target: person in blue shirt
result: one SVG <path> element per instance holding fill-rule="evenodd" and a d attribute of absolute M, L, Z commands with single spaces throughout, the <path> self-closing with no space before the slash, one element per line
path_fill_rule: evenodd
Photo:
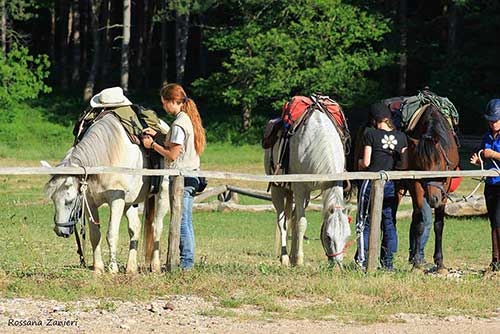
<path fill-rule="evenodd" d="M 479 165 L 482 159 L 485 163 L 483 168 L 488 169 L 492 169 L 499 170 L 500 158 L 500 99 L 491 99 L 487 105 L 484 117 L 489 123 L 489 131 L 484 135 L 480 151 L 473 154 L 470 160 L 471 164 Z M 500 271 L 500 176 L 498 177 L 487 177 L 484 192 L 487 210 L 490 222 L 491 229 L 492 249 L 492 261 L 489 268 L 493 271 Z"/>

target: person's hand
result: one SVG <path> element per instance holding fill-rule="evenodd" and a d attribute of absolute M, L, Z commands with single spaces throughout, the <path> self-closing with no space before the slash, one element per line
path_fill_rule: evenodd
<path fill-rule="evenodd" d="M 147 127 L 149 128 L 147 128 L 143 130 L 143 134 L 144 134 L 148 135 L 152 137 L 156 136 L 157 132 L 151 128 Z"/>
<path fill-rule="evenodd" d="M 480 165 L 480 161 L 479 156 L 477 153 L 473 153 L 473 154 L 470 159 L 470 163 L 474 165 Z"/>
<path fill-rule="evenodd" d="M 153 143 L 154 142 L 152 137 L 148 135 L 143 135 L 142 138 L 142 142 L 144 146 L 146 149 L 150 149 Z"/>

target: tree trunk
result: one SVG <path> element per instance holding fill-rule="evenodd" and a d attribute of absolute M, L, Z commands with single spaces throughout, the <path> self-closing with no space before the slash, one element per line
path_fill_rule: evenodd
<path fill-rule="evenodd" d="M 89 37 L 89 27 L 90 25 L 89 20 L 91 9 L 89 5 L 88 0 L 79 0 L 80 12 L 80 28 L 81 36 L 80 40 L 81 50 L 80 64 L 81 76 L 86 76 L 88 72 L 88 63 Z"/>
<path fill-rule="evenodd" d="M 176 13 L 176 79 L 179 84 L 183 83 L 185 71 L 185 66 L 187 50 L 187 45 L 189 33 L 189 13 L 183 14 Z"/>
<path fill-rule="evenodd" d="M 129 80 L 129 50 L 130 36 L 131 14 L 131 0 L 123 0 L 123 35 L 121 53 L 121 86 L 126 94 L 128 92 Z"/>
<path fill-rule="evenodd" d="M 251 108 L 248 104 L 244 103 L 243 105 L 242 122 L 242 128 L 244 131 L 248 130 L 251 126 Z"/>
<path fill-rule="evenodd" d="M 202 77 L 205 78 L 208 76 L 208 61 L 207 63 L 208 56 L 208 52 L 206 47 L 204 44 L 204 27 L 206 22 L 206 18 L 204 14 L 200 14 L 200 36 L 199 41 L 200 45 L 199 46 L 199 70 Z"/>
<path fill-rule="evenodd" d="M 145 60 L 144 65 L 144 88 L 147 89 L 150 87 L 150 83 L 149 79 L 150 75 L 150 65 L 151 53 L 153 41 L 153 36 L 155 24 L 154 20 L 152 19 L 154 14 L 156 11 L 156 1 L 152 1 L 148 7 L 147 15 L 150 19 L 149 20 L 149 24 L 147 32 L 145 47 L 145 52 L 144 56 Z M 163 75 L 163 68 L 162 73 Z M 149 2 L 149 0 L 146 1 Z"/>
<path fill-rule="evenodd" d="M 67 63 L 68 45 L 68 35 L 69 31 L 68 27 L 69 17 L 69 0 L 59 0 L 58 14 L 56 18 L 58 20 L 57 25 L 59 33 L 57 37 L 58 45 L 58 57 L 59 69 L 58 73 L 59 77 L 59 82 L 62 89 L 65 90 L 68 88 Z"/>
<path fill-rule="evenodd" d="M 91 21 L 90 28 L 92 35 L 94 51 L 92 59 L 92 65 L 87 82 L 86 83 L 83 94 L 83 98 L 85 102 L 89 101 L 92 97 L 94 93 L 94 88 L 98 70 L 99 66 L 100 43 L 98 27 L 99 5 L 97 0 L 88 0 L 91 10 Z"/>
<path fill-rule="evenodd" d="M 50 22 L 51 26 L 50 29 L 49 48 L 49 58 L 52 64 L 56 64 L 56 6 L 57 5 L 53 4 L 50 9 Z"/>
<path fill-rule="evenodd" d="M 164 14 L 161 20 L 161 43 L 162 55 L 161 59 L 162 61 L 161 74 L 161 78 L 162 84 L 168 82 L 167 72 L 168 68 L 168 54 L 167 49 L 168 45 L 167 40 L 167 23 L 166 19 L 165 14 Z M 167 0 L 161 0 L 161 9 L 164 13 L 167 7 Z"/>
<path fill-rule="evenodd" d="M 135 78 L 134 85 L 137 87 L 142 87 L 144 77 L 143 64 L 144 50 L 146 42 L 148 29 L 147 25 L 148 15 L 147 17 L 148 7 L 148 0 L 136 0 L 136 6 L 135 13 L 136 21 L 134 25 L 135 29 L 134 29 L 136 45 L 136 50 L 134 67 L 136 72 L 132 77 Z"/>
<path fill-rule="evenodd" d="M 456 52 L 459 42 L 459 33 L 461 22 L 461 14 L 460 10 L 454 2 L 450 0 L 447 8 L 448 24 L 447 50 L 448 54 L 452 54 Z"/>
<path fill-rule="evenodd" d="M 1 18 L 1 40 L 2 54 L 6 56 L 7 48 L 7 15 L 6 0 L 1 0 L 0 3 L 0 8 L 1 14 L 0 12 Z"/>
<path fill-rule="evenodd" d="M 72 33 L 72 37 L 73 47 L 72 54 L 73 52 L 72 63 L 72 71 L 71 78 L 73 85 L 78 83 L 80 79 L 80 60 L 81 56 L 80 33 L 80 13 L 82 9 L 78 4 L 78 2 L 73 2 L 73 12 Z"/>
<path fill-rule="evenodd" d="M 101 1 L 100 13 L 100 17 L 99 22 L 102 22 L 103 26 L 100 35 L 101 37 L 100 44 L 102 47 L 100 51 L 100 62 L 101 72 L 102 78 L 108 78 L 109 68 L 109 63 L 108 58 L 110 51 L 111 47 L 111 43 L 109 33 L 109 28 L 112 23 L 110 17 L 110 1 L 108 0 Z"/>
<path fill-rule="evenodd" d="M 399 72 L 398 91 L 399 95 L 405 95 L 407 90 L 407 69 L 408 65 L 407 52 L 408 25 L 407 18 L 407 0 L 400 0 L 399 4 L 399 8 L 400 40 L 400 47 L 399 68 Z"/>

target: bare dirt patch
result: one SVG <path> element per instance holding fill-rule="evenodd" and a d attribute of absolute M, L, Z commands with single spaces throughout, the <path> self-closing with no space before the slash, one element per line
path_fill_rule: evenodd
<path fill-rule="evenodd" d="M 165 333 L 207 332 L 212 333 L 301 333 L 305 332 L 314 333 L 322 332 L 335 333 L 435 333 L 500 333 L 500 308 L 495 317 L 484 319 L 467 316 L 450 316 L 441 318 L 418 314 L 394 314 L 389 322 L 364 325 L 356 323 L 342 323 L 335 320 L 326 320 L 318 321 L 279 319 L 245 320 L 243 307 L 237 313 L 238 317 L 209 316 L 220 307 L 218 303 L 191 296 L 174 296 L 166 299 L 157 299 L 149 303 L 97 300 L 87 300 L 75 302 L 62 302 L 46 300 L 22 299 L 0 299 L 0 333 L 36 333 L 40 332 L 63 333 L 77 332 L 100 333 L 154 332 Z M 256 310 L 252 310 L 248 316 L 254 319 Z"/>

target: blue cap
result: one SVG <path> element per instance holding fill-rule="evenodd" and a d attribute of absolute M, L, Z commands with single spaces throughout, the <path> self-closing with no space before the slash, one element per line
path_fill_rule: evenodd
<path fill-rule="evenodd" d="M 500 99 L 493 99 L 488 102 L 485 112 L 484 116 L 486 120 L 491 121 L 496 121 L 500 120 Z"/>

